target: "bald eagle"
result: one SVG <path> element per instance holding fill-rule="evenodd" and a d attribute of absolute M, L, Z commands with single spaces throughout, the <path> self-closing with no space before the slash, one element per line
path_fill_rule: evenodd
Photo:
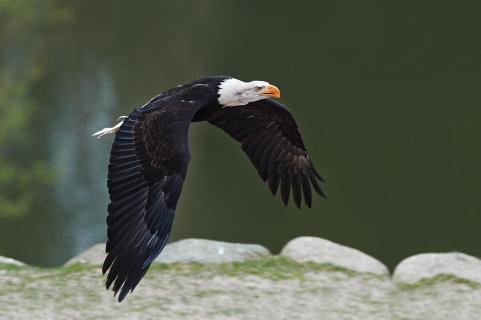
<path fill-rule="evenodd" d="M 228 76 L 211 76 L 178 86 L 158 95 L 134 111 L 112 128 L 105 128 L 93 134 L 99 138 L 107 134 L 115 133 L 108 169 L 108 188 L 111 202 L 108 206 L 106 257 L 102 270 L 104 274 L 109 270 L 106 282 L 107 290 L 112 284 L 115 295 L 120 291 L 118 298 L 120 303 L 134 289 L 165 245 L 170 234 L 175 211 L 185 178 L 190 157 L 188 139 L 188 132 L 191 122 L 206 121 L 222 129 L 241 144 L 242 148 L 274 195 L 279 188 L 282 201 L 287 205 L 291 193 L 297 207 L 301 207 L 302 197 L 307 207 L 311 207 L 312 195 L 311 187 L 324 198 L 320 185 L 323 180 L 314 167 L 305 147 L 295 122 L 287 107 L 273 100 L 280 97 L 279 88 L 264 81 L 245 82 Z"/>

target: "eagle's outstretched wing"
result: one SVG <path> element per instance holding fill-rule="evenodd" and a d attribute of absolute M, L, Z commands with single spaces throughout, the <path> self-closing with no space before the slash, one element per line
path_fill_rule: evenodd
<path fill-rule="evenodd" d="M 240 143 L 242 148 L 248 156 L 263 180 L 267 181 L 271 191 L 275 196 L 280 184 L 280 191 L 283 202 L 287 205 L 292 189 L 292 196 L 298 208 L 301 204 L 302 194 L 306 205 L 311 208 L 312 197 L 311 186 L 323 197 L 325 197 L 319 184 L 323 180 L 314 167 L 302 140 L 295 121 L 285 106 L 271 99 L 255 101 L 243 106 L 225 107 L 221 109 L 208 119 L 210 123 L 221 128 Z"/>
<path fill-rule="evenodd" d="M 120 291 L 118 299 L 122 301 L 128 293 L 134 289 L 165 245 L 169 236 L 177 203 L 183 184 L 189 159 L 187 139 L 178 139 L 179 133 L 187 138 L 188 124 L 160 130 L 162 112 L 139 108 L 129 115 L 117 132 L 111 151 L 108 178 L 108 187 L 111 201 L 108 207 L 108 239 L 106 249 L 108 253 L 102 268 L 103 273 L 109 270 L 106 283 L 108 289 L 113 283 L 113 290 L 116 294 Z M 175 139 L 172 143 L 185 153 L 179 152 L 180 158 L 166 159 L 163 150 L 159 149 L 166 144 L 165 139 Z M 165 130 L 175 130 L 175 134 L 165 134 Z"/>

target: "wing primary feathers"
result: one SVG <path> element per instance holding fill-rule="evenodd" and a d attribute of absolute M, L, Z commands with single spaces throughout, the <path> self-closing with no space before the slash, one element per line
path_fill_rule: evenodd
<path fill-rule="evenodd" d="M 272 152 L 276 144 L 274 143 L 276 142 L 271 139 L 270 139 L 267 146 L 265 147 L 263 152 L 259 160 L 259 164 L 258 166 L 260 170 L 260 174 L 262 179 L 265 181 L 269 178 L 268 177 L 269 162 Z"/>
<path fill-rule="evenodd" d="M 311 168 L 316 177 L 322 182 L 324 182 L 324 180 L 312 165 L 311 164 Z"/>
<path fill-rule="evenodd" d="M 266 182 L 271 192 L 275 195 L 279 188 L 282 201 L 287 206 L 291 192 L 296 206 L 300 209 L 303 198 L 306 206 L 310 208 L 312 204 L 312 194 L 311 185 L 319 195 L 324 196 L 318 181 L 323 182 L 322 178 L 313 167 L 295 121 L 286 106 L 270 99 L 253 102 L 243 106 L 224 108 L 219 109 L 207 120 L 212 124 L 221 128 L 235 139 L 241 143 L 241 147 L 256 168 L 260 177 Z"/>
<path fill-rule="evenodd" d="M 305 203 L 308 208 L 311 208 L 312 202 L 312 195 L 311 188 L 307 175 L 304 173 L 302 173 L 301 176 L 302 187 L 304 196 Z"/>
<path fill-rule="evenodd" d="M 274 176 L 270 178 L 272 179 L 269 179 L 269 187 L 273 195 L 275 196 L 277 192 L 280 180 L 279 174 L 278 176 L 277 174 Z"/>
<path fill-rule="evenodd" d="M 292 180 L 292 185 L 293 197 L 296 205 L 300 210 L 301 202 L 301 187 L 299 179 L 299 174 L 295 173 L 291 176 Z"/>
<path fill-rule="evenodd" d="M 290 192 L 290 179 L 289 175 L 285 174 L 284 174 L 281 179 L 281 197 L 285 205 L 287 205 L 289 200 Z"/>
<path fill-rule="evenodd" d="M 118 130 L 112 146 L 109 166 L 108 185 L 111 202 L 108 207 L 107 223 L 108 227 L 107 233 L 108 237 L 106 248 L 107 254 L 102 269 L 103 274 L 107 273 L 106 288 L 112 289 L 120 302 L 137 286 L 152 262 L 162 250 L 169 237 L 177 202 L 181 192 L 189 157 L 187 140 L 164 141 L 160 139 L 175 139 L 182 134 L 187 136 L 188 125 L 178 122 L 167 125 L 175 134 L 163 134 L 158 130 L 165 130 L 164 120 L 154 108 L 145 108 L 145 111 L 135 110 Z M 163 143 L 169 143 L 179 148 L 178 155 L 172 165 L 159 158 L 162 154 L 156 146 Z M 147 143 L 155 143 L 147 148 Z M 160 165 L 152 168 L 152 163 Z"/>
<path fill-rule="evenodd" d="M 318 194 L 325 198 L 327 198 L 326 197 L 319 185 L 317 181 L 317 176 L 311 171 L 313 170 L 309 170 L 309 178 L 311 182 L 312 185 Z"/>

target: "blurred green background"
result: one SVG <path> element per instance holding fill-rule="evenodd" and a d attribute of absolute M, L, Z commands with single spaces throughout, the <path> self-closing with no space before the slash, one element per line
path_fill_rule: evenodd
<path fill-rule="evenodd" d="M 172 240 L 190 237 L 265 244 L 275 253 L 292 237 L 314 234 L 370 253 L 391 267 L 407 256 L 420 252 L 458 250 L 481 257 L 481 124 L 481 1 L 440 2 L 436 1 L 212 1 L 110 1 L 0 0 L 0 254 L 41 266 L 55 266 L 106 237 L 105 217 L 108 200 L 106 185 L 107 163 L 112 136 L 98 141 L 90 136 L 92 132 L 115 123 L 116 118 L 129 112 L 163 90 L 206 75 L 228 74 L 244 80 L 262 79 L 278 85 L 299 126 L 319 172 L 326 178 L 327 201 L 316 200 L 312 210 L 297 210 L 291 203 L 287 209 L 271 195 L 236 142 L 218 129 L 204 123 L 194 124 L 190 133 L 192 160 L 174 224 Z"/>

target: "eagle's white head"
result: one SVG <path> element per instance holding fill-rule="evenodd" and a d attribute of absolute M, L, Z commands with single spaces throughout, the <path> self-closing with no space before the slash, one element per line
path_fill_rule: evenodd
<path fill-rule="evenodd" d="M 230 78 L 220 83 L 218 93 L 219 96 L 218 101 L 221 106 L 234 106 L 245 105 L 252 102 L 268 98 L 280 98 L 280 92 L 277 87 L 264 81 L 257 81 L 245 82 L 234 78 Z"/>

